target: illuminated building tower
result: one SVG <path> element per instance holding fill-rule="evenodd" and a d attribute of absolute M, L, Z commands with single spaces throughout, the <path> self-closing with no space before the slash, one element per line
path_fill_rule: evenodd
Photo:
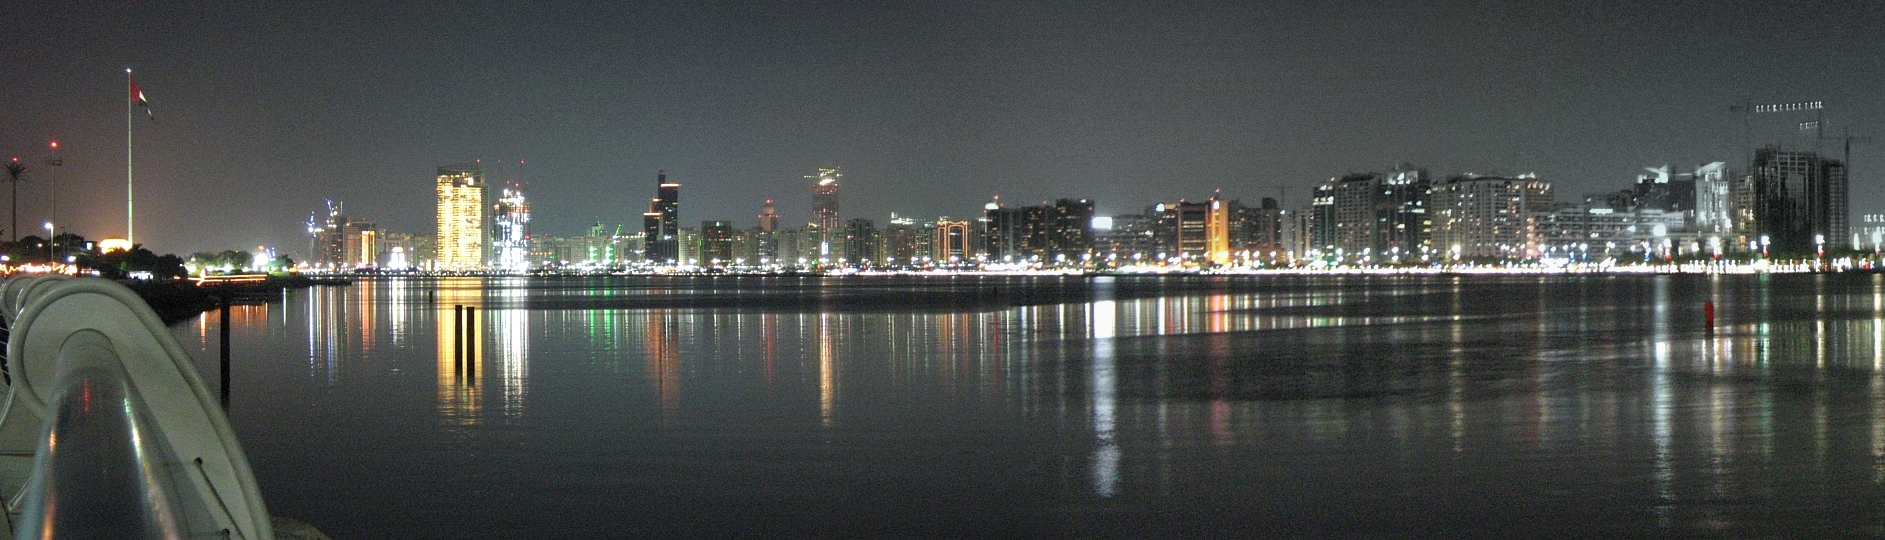
<path fill-rule="evenodd" d="M 1094 217 L 1094 202 L 1089 199 L 1057 199 L 1049 214 L 1049 222 L 1046 226 L 1048 236 L 1046 250 L 1050 256 L 1063 260 L 1067 263 L 1078 263 L 1093 250 L 1092 222 Z"/>
<path fill-rule="evenodd" d="M 1023 209 L 1004 207 L 997 196 L 993 200 L 985 205 L 984 228 L 986 235 L 986 248 L 989 260 L 996 262 L 1012 262 L 1025 260 L 1027 255 L 1026 242 L 1025 213 Z"/>
<path fill-rule="evenodd" d="M 817 175 L 808 177 L 816 180 L 813 190 L 813 225 L 827 231 L 836 231 L 842 226 L 840 207 L 840 179 L 842 175 L 837 168 L 820 168 Z"/>
<path fill-rule="evenodd" d="M 1520 259 L 1537 258 L 1543 238 L 1539 224 L 1552 205 L 1551 182 L 1537 179 L 1534 173 L 1513 178 L 1490 176 L 1464 175 L 1451 177 L 1433 186 L 1431 198 L 1433 213 L 1433 248 L 1447 261 L 1471 258 Z"/>
<path fill-rule="evenodd" d="M 926 244 L 926 241 L 919 241 L 921 235 L 915 221 L 907 216 L 899 217 L 893 212 L 889 225 L 882 231 L 882 262 L 887 265 L 910 265 L 919 262 L 919 248 Z"/>
<path fill-rule="evenodd" d="M 935 224 L 932 245 L 932 256 L 938 264 L 954 263 L 968 260 L 972 252 L 968 246 L 970 222 L 966 221 L 960 221 L 938 220 Z"/>
<path fill-rule="evenodd" d="M 656 208 L 660 199 L 652 199 L 650 203 L 650 209 L 642 214 L 643 220 L 642 248 L 643 260 L 652 264 L 671 264 L 672 261 L 662 259 L 662 254 L 657 252 L 658 241 L 665 236 L 671 234 L 662 225 L 660 212 Z"/>
<path fill-rule="evenodd" d="M 758 226 L 760 231 L 767 232 L 777 231 L 777 223 L 780 217 L 775 211 L 773 199 L 766 199 L 762 212 L 758 217 Z"/>
<path fill-rule="evenodd" d="M 1333 197 L 1331 201 L 1333 246 L 1342 250 L 1346 262 L 1389 262 L 1400 256 L 1421 253 L 1427 245 L 1430 220 L 1427 210 L 1431 181 L 1425 170 L 1402 164 L 1388 173 L 1366 173 L 1352 174 L 1331 180 L 1328 192 Z"/>
<path fill-rule="evenodd" d="M 1227 264 L 1230 260 L 1230 215 L 1233 204 L 1214 197 L 1207 202 L 1205 221 L 1205 258 L 1215 264 Z"/>
<path fill-rule="evenodd" d="M 1755 239 L 1766 252 L 1793 255 L 1812 255 L 1820 253 L 1828 246 L 1844 246 L 1848 240 L 1848 174 L 1845 164 L 1839 160 L 1826 159 L 1813 152 L 1784 151 L 1774 146 L 1757 150 L 1753 164 L 1753 215 L 1756 232 Z"/>
<path fill-rule="evenodd" d="M 1176 203 L 1155 205 L 1153 213 L 1158 219 L 1156 232 L 1158 249 L 1165 258 L 1180 257 L 1187 259 L 1206 256 L 1208 247 L 1207 226 L 1210 215 L 1210 203 L 1194 203 L 1181 200 Z"/>
<path fill-rule="evenodd" d="M 1733 218 L 1731 213 L 1729 176 L 1724 162 L 1714 162 L 1696 168 L 1692 174 L 1695 185 L 1695 225 L 1692 230 L 1711 235 L 1719 235 L 1733 232 Z"/>
<path fill-rule="evenodd" d="M 327 216 L 324 221 L 317 221 L 315 215 L 310 215 L 307 228 L 311 237 L 310 252 L 311 264 L 318 268 L 339 268 L 345 256 L 344 237 L 342 229 L 346 221 L 342 203 L 326 200 Z"/>
<path fill-rule="evenodd" d="M 504 187 L 493 209 L 492 266 L 503 271 L 523 271 L 528 269 L 530 208 L 520 187 L 514 184 Z"/>
<path fill-rule="evenodd" d="M 699 252 L 698 265 L 705 268 L 722 267 L 731 265 L 735 262 L 734 251 L 734 231 L 731 221 L 714 220 L 712 221 L 703 221 L 700 233 L 700 240 L 701 244 Z"/>
<path fill-rule="evenodd" d="M 831 245 L 834 236 L 841 239 L 843 236 L 840 206 L 840 179 L 842 175 L 837 168 L 820 168 L 816 176 L 806 176 L 816 182 L 813 188 L 813 205 L 811 226 L 820 232 L 820 246 L 818 260 L 827 260 L 833 250 Z"/>
<path fill-rule="evenodd" d="M 664 171 L 659 171 L 657 180 L 658 184 L 657 196 L 651 202 L 650 210 L 644 214 L 644 230 L 647 255 L 647 259 L 650 263 L 664 265 L 673 265 L 682 260 L 679 238 L 678 215 L 678 193 L 681 186 L 678 182 L 669 182 Z"/>
<path fill-rule="evenodd" d="M 486 230 L 491 207 L 485 203 L 487 187 L 483 174 L 476 164 L 439 167 L 436 185 L 437 198 L 435 255 L 436 269 L 450 271 L 468 271 L 482 269 L 485 260 Z"/>
<path fill-rule="evenodd" d="M 354 220 L 346 220 L 342 226 L 342 256 L 340 262 L 341 268 L 360 268 L 377 266 L 379 257 L 379 232 L 373 222 Z"/>

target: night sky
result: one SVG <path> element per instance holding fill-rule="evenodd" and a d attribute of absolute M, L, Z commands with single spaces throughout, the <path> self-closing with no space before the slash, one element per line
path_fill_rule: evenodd
<path fill-rule="evenodd" d="M 304 221 L 328 199 L 344 201 L 350 215 L 396 231 L 432 233 L 434 167 L 483 157 L 492 180 L 513 180 L 522 157 L 537 234 L 575 235 L 594 221 L 638 224 L 659 168 L 683 182 L 682 223 L 724 218 L 750 228 L 764 198 L 775 198 L 787 224 L 807 222 L 815 167 L 843 167 L 845 217 L 972 215 L 994 194 L 1019 204 L 1061 197 L 1093 197 L 1102 214 L 1137 212 L 1147 204 L 1181 198 L 1277 196 L 1282 186 L 1292 208 L 1323 178 L 1411 162 L 1434 172 L 1535 173 L 1558 184 L 1559 198 L 1625 187 L 1644 166 L 1745 160 L 1743 119 L 1729 104 L 1824 100 L 1829 131 L 1884 136 L 1885 8 L 1870 2 L 1508 2 L 1065 2 L 685 2 L 666 4 L 402 3 L 134 3 L 6 2 L 0 5 L 0 154 L 34 162 L 20 191 L 22 232 L 37 233 L 58 185 L 62 219 L 89 238 L 123 235 L 125 66 L 133 67 L 158 119 L 137 122 L 139 241 L 162 253 L 275 245 L 290 255 L 306 251 Z M 1854 146 L 1853 213 L 1885 212 L 1880 145 Z M 1793 126 L 1807 115 L 1756 117 L 1754 140 L 1811 146 Z M 49 138 L 61 141 L 66 164 L 50 179 L 43 162 Z"/>

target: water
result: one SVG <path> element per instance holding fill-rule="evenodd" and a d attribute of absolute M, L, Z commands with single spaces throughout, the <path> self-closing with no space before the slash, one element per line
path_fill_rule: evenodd
<path fill-rule="evenodd" d="M 1874 275 L 1823 276 L 1043 278 L 664 278 L 384 280 L 291 292 L 267 305 L 235 307 L 232 419 L 273 513 L 310 521 L 337 538 L 816 537 L 829 538 L 1076 537 L 1569 537 L 1644 536 L 1775 537 L 1885 536 L 1885 281 Z M 468 369 L 454 359 L 454 305 L 479 305 L 475 357 Z M 209 317 L 174 327 L 179 340 L 199 359 L 216 359 L 216 322 Z M 1718 319 L 1708 327 L 1702 306 L 1713 301 Z"/>

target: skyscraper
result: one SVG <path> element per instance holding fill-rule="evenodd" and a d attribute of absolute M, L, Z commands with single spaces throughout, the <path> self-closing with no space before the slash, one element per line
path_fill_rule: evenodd
<path fill-rule="evenodd" d="M 1433 187 L 1431 198 L 1433 211 L 1433 247 L 1449 260 L 1479 257 L 1513 259 L 1538 257 L 1543 240 L 1539 223 L 1550 210 L 1552 199 L 1551 182 L 1537 179 L 1536 174 L 1525 174 L 1515 178 L 1471 175 L 1453 176 Z"/>
<path fill-rule="evenodd" d="M 762 212 L 758 217 L 758 226 L 760 231 L 765 232 L 771 232 L 777 230 L 777 223 L 780 216 L 776 213 L 773 199 L 766 199 Z"/>
<path fill-rule="evenodd" d="M 813 216 L 812 225 L 826 231 L 838 231 L 842 225 L 840 206 L 840 179 L 842 175 L 837 168 L 820 168 L 817 175 L 806 177 L 816 180 L 813 190 Z"/>
<path fill-rule="evenodd" d="M 1848 175 L 1845 164 L 1838 160 L 1826 159 L 1813 152 L 1784 151 L 1775 146 L 1757 150 L 1753 164 L 1754 219 L 1763 250 L 1796 255 L 1814 254 L 1825 247 L 1846 245 L 1848 232 Z"/>
<path fill-rule="evenodd" d="M 478 164 L 443 166 L 438 168 L 436 187 L 437 200 L 436 266 L 438 270 L 455 271 L 469 271 L 482 269 L 485 261 L 486 233 L 491 207 L 485 204 L 488 187 Z"/>
<path fill-rule="evenodd" d="M 678 182 L 670 182 L 666 177 L 665 171 L 658 171 L 657 182 L 658 186 L 657 195 L 651 202 L 649 211 L 643 214 L 647 259 L 651 263 L 661 265 L 673 265 L 678 263 L 682 256 L 678 237 L 679 233 L 678 220 L 678 193 L 681 186 Z"/>
<path fill-rule="evenodd" d="M 492 266 L 505 271 L 522 271 L 528 269 L 530 207 L 519 185 L 511 184 L 502 189 L 493 209 L 492 245 L 493 257 Z"/>
<path fill-rule="evenodd" d="M 735 233 L 731 221 L 719 220 L 702 221 L 700 237 L 701 242 L 698 265 L 707 268 L 729 266 L 736 262 L 734 245 L 735 241 Z"/>

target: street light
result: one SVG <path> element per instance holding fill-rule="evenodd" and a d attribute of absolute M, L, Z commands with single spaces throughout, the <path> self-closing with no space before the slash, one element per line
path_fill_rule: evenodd
<path fill-rule="evenodd" d="M 48 232 L 48 238 L 46 242 L 46 246 L 49 262 L 57 262 L 53 260 L 53 244 L 51 239 L 54 228 L 53 222 L 48 221 L 44 223 L 44 227 Z"/>

